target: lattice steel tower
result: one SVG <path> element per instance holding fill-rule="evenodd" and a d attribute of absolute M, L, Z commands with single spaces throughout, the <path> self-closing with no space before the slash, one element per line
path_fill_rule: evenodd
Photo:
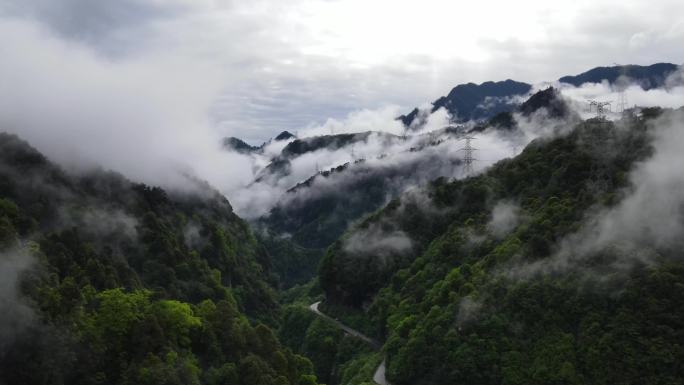
<path fill-rule="evenodd" d="M 460 139 L 465 140 L 465 146 L 459 150 L 464 151 L 463 164 L 464 164 L 463 168 L 463 172 L 465 176 L 471 175 L 473 172 L 473 163 L 476 159 L 473 156 L 473 152 L 478 149 L 472 147 L 471 141 L 477 138 L 471 136 L 467 136 L 467 135 Z"/>
<path fill-rule="evenodd" d="M 617 112 L 619 113 L 623 113 L 626 111 L 627 107 L 627 99 L 626 94 L 624 90 L 620 90 L 618 94 L 617 108 Z"/>
<path fill-rule="evenodd" d="M 627 66 L 622 65 L 614 62 L 613 65 L 620 68 L 620 75 L 617 80 L 618 92 L 618 99 L 616 108 L 616 112 L 621 114 L 625 112 L 627 108 L 627 102 L 626 91 L 627 85 L 623 80 L 622 82 L 620 78 L 625 79 L 627 75 Z"/>
<path fill-rule="evenodd" d="M 600 120 L 604 120 L 606 115 L 606 112 L 611 110 L 610 109 L 605 107 L 610 107 L 611 103 L 611 101 L 601 102 L 594 100 L 588 100 L 589 106 L 589 112 L 590 112 L 595 109 L 591 107 L 595 107 L 596 113 L 596 118 Z"/>

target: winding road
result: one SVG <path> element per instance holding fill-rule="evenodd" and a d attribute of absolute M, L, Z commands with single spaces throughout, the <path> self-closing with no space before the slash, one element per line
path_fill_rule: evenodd
<path fill-rule="evenodd" d="M 361 333 L 343 324 L 337 320 L 322 313 L 318 308 L 321 302 L 321 300 L 310 305 L 309 309 L 318 316 L 332 323 L 341 329 L 346 333 L 362 340 L 369 344 L 376 350 L 380 350 L 382 346 L 380 342 Z M 378 367 L 374 373 L 373 380 L 377 385 L 392 385 L 385 379 L 385 373 L 386 369 L 385 358 Z"/>

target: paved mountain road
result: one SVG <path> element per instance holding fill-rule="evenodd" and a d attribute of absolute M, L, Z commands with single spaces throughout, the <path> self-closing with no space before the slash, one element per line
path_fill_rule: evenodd
<path fill-rule="evenodd" d="M 345 325 L 337 320 L 322 313 L 318 308 L 320 304 L 320 300 L 310 305 L 309 307 L 311 311 L 320 317 L 325 319 L 334 324 L 348 334 L 358 338 L 364 341 L 370 345 L 376 350 L 380 350 L 382 346 L 380 342 L 367 336 L 360 332 Z M 385 374 L 386 368 L 384 358 L 382 362 L 378 367 L 374 373 L 373 380 L 377 385 L 392 385 L 385 379 Z"/>

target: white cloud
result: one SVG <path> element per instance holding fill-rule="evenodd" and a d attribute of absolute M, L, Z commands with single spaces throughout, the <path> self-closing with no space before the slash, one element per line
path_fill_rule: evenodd
<path fill-rule="evenodd" d="M 138 180 L 164 185 L 183 184 L 176 170 L 190 170 L 219 188 L 239 207 L 259 207 L 273 195 L 310 176 L 317 161 L 322 169 L 349 161 L 349 149 L 302 157 L 292 164 L 297 171 L 280 185 L 257 191 L 243 188 L 252 182 L 255 171 L 267 164 L 269 157 L 254 158 L 223 152 L 219 147 L 221 137 L 233 135 L 257 144 L 285 129 L 306 134 L 375 130 L 398 134 L 403 128 L 392 118 L 445 93 L 458 82 L 508 79 L 546 80 L 611 62 L 684 61 L 677 44 L 681 39 L 680 2 L 664 0 L 643 4 L 612 1 L 597 7 L 613 10 L 605 20 L 595 16 L 596 2 L 583 0 L 567 4 L 527 1 L 493 5 L 489 2 L 463 4 L 433 0 L 421 3 L 383 0 L 375 2 L 303 0 L 238 2 L 226 0 L 185 1 L 131 0 L 112 2 L 27 0 L 22 2 L 0 0 L 0 84 L 5 91 L 0 96 L 0 122 L 2 129 L 18 133 L 52 158 L 66 165 L 100 164 Z M 487 134 L 478 141 L 483 150 L 478 167 L 484 167 L 512 152 Z M 639 94 L 628 90 L 629 103 L 639 103 L 641 97 L 675 105 L 679 87 L 663 93 Z M 632 35 L 645 33 L 653 44 L 624 50 Z M 442 110 L 430 117 L 428 130 L 444 125 L 449 117 Z M 373 141 L 354 149 L 362 156 L 373 153 Z M 282 145 L 271 143 L 265 151 L 271 157 Z"/>
<path fill-rule="evenodd" d="M 0 128 L 17 133 L 51 158 L 67 166 L 85 168 L 99 164 L 123 173 L 131 178 L 157 184 L 178 186 L 186 181 L 179 180 L 179 171 L 192 171 L 221 189 L 252 177 L 239 166 L 242 159 L 220 150 L 220 135 L 212 129 L 206 113 L 220 90 L 222 75 L 216 67 L 190 59 L 156 53 L 125 61 L 113 61 L 100 57 L 82 46 L 53 38 L 34 24 L 23 22 L 0 22 L 0 83 L 7 92 L 0 93 Z"/>
<path fill-rule="evenodd" d="M 496 204 L 492 210 L 492 217 L 487 226 L 490 231 L 498 238 L 501 238 L 516 227 L 520 221 L 520 206 L 511 202 L 501 201 Z"/>
<path fill-rule="evenodd" d="M 649 129 L 653 136 L 654 153 L 652 157 L 636 165 L 630 175 L 630 187 L 622 191 L 619 203 L 610 207 L 594 207 L 588 214 L 581 228 L 559 241 L 555 253 L 546 259 L 511 267 L 506 273 L 512 277 L 526 278 L 542 272 L 584 271 L 589 274 L 598 274 L 598 278 L 608 277 L 609 273 L 627 271 L 636 264 L 647 264 L 655 262 L 658 252 L 673 253 L 677 256 L 683 245 L 681 235 L 684 230 L 684 199 L 681 192 L 684 187 L 684 178 L 676 165 L 684 163 L 684 154 L 681 150 L 684 143 L 682 132 L 684 125 L 684 112 L 677 111 L 668 114 L 651 123 Z M 613 271 L 587 266 L 586 259 L 605 253 L 616 258 L 610 261 Z"/>
<path fill-rule="evenodd" d="M 611 85 L 604 81 L 603 83 L 586 83 L 579 87 L 564 84 L 560 85 L 561 93 L 570 100 L 576 111 L 584 118 L 592 117 L 596 113 L 589 111 L 587 100 L 592 100 L 611 102 L 610 108 L 613 113 L 606 116 L 610 119 L 619 118 L 617 106 L 620 97 L 618 92 L 623 91 L 628 109 L 633 106 L 646 107 L 660 106 L 666 108 L 678 108 L 684 105 L 684 85 L 681 80 L 681 69 L 670 76 L 667 82 L 668 88 L 656 88 L 648 90 L 644 90 L 639 85 L 630 83 L 626 86 L 617 87 Z"/>
<path fill-rule="evenodd" d="M 9 250 L 0 253 L 0 311 L 2 315 L 0 318 L 0 353 L 13 342 L 16 337 L 35 319 L 35 315 L 32 309 L 22 299 L 19 286 L 22 274 L 33 266 L 34 260 L 22 250 Z"/>
<path fill-rule="evenodd" d="M 150 51 L 172 53 L 186 59 L 216 64 L 229 79 L 220 84 L 222 97 L 216 99 L 212 111 L 212 120 L 223 133 L 259 142 L 284 129 L 296 129 L 331 118 L 341 119 L 351 111 L 399 104 L 404 112 L 446 93 L 454 85 L 470 81 L 500 80 L 510 78 L 531 82 L 549 80 L 613 62 L 647 64 L 657 61 L 684 62 L 684 53 L 678 49 L 684 30 L 678 16 L 684 12 L 684 5 L 678 0 L 659 0 L 648 2 L 610 0 L 599 3 L 587 0 L 558 3 L 530 0 L 507 3 L 487 1 L 468 4 L 438 0 L 418 2 L 382 0 L 368 2 L 357 0 L 334 1 L 312 0 L 238 2 L 226 0 L 187 1 L 129 0 L 113 2 L 28 0 L 24 1 L 0 0 L 0 15 L 43 23 L 58 36 L 90 47 L 96 51 L 121 61 L 136 57 L 144 61 Z M 19 44 L 21 36 L 6 37 L 8 44 Z"/>

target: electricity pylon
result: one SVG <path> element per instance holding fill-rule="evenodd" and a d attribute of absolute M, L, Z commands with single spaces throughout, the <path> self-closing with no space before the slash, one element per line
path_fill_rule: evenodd
<path fill-rule="evenodd" d="M 626 109 L 627 104 L 627 100 L 626 95 L 624 90 L 620 90 L 618 94 L 617 108 L 617 112 L 620 113 L 624 113 Z"/>
<path fill-rule="evenodd" d="M 605 108 L 610 106 L 611 102 L 612 101 L 601 102 L 594 100 L 588 100 L 589 106 L 589 112 L 590 112 L 594 109 L 591 107 L 595 107 L 596 113 L 596 118 L 600 120 L 604 120 L 606 115 L 606 111 L 610 111 L 609 108 Z"/>
<path fill-rule="evenodd" d="M 625 92 L 626 84 L 618 84 L 618 102 L 617 100 L 616 112 L 621 113 L 621 114 L 625 112 L 627 104 L 627 101 Z M 620 77 L 627 77 L 627 67 L 623 65 L 614 62 L 613 65 L 620 68 Z M 618 82 L 620 83 L 618 77 Z"/>
<path fill-rule="evenodd" d="M 464 164 L 463 168 L 463 172 L 465 176 L 471 175 L 473 172 L 473 163 L 476 159 L 473 156 L 473 152 L 478 149 L 472 147 L 471 141 L 477 138 L 467 135 L 460 139 L 465 140 L 465 144 L 463 148 L 458 149 L 464 151 L 463 164 Z"/>

